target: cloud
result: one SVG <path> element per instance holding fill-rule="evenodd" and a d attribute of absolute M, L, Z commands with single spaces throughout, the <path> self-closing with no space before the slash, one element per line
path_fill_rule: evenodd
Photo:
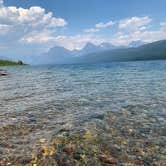
<path fill-rule="evenodd" d="M 159 40 L 166 39 L 166 23 L 164 22 L 160 23 L 160 28 L 156 29 L 157 30 L 153 29 L 153 31 L 150 27 L 153 25 L 149 26 L 152 21 L 152 19 L 147 16 L 144 17 L 133 17 L 125 19 L 119 21 L 118 28 L 119 26 L 119 32 L 115 33 L 109 41 L 115 45 L 123 45 L 128 46 L 131 42 L 136 41 L 141 41 L 146 43 L 153 42 Z"/>
<path fill-rule="evenodd" d="M 89 34 L 90 35 L 86 35 L 82 34 L 84 35 L 67 36 L 60 36 L 56 37 L 57 46 L 58 45 L 60 45 L 71 50 L 76 49 L 80 49 L 85 46 L 86 43 L 90 42 L 95 44 L 99 44 L 105 41 L 104 40 L 101 36 L 100 36 Z"/>
<path fill-rule="evenodd" d="M 34 31 L 23 37 L 18 41 L 21 42 L 32 44 L 30 43 L 34 44 L 33 43 L 43 44 L 54 40 L 54 36 L 52 36 L 50 31 L 44 30 L 46 31 L 37 32 L 39 31 Z"/>
<path fill-rule="evenodd" d="M 115 23 L 113 21 L 109 21 L 105 23 L 101 22 L 96 24 L 94 28 L 85 29 L 84 32 L 89 33 L 99 32 L 101 29 L 113 26 Z"/>
<path fill-rule="evenodd" d="M 87 42 L 91 42 L 96 44 L 100 44 L 100 43 L 104 42 L 104 39 L 103 39 L 99 36 L 94 35 L 90 34 L 86 35 L 84 34 L 80 35 L 68 36 L 54 36 L 47 31 L 40 33 L 38 33 L 34 34 L 34 33 L 21 39 L 21 42 L 25 42 L 31 44 L 41 44 L 46 45 L 50 47 L 52 46 L 52 47 L 56 45 L 65 47 L 66 48 L 70 50 L 77 49 L 81 49 Z"/>
<path fill-rule="evenodd" d="M 116 45 L 121 45 L 128 46 L 131 42 L 136 41 L 141 41 L 147 43 L 153 42 L 155 41 L 162 40 L 166 39 L 166 27 L 164 30 L 163 25 L 159 28 L 161 29 L 156 30 L 152 30 L 138 31 L 140 30 L 133 32 L 127 33 L 123 32 L 119 32 L 115 34 L 112 38 L 112 39 L 109 40 L 110 42 Z"/>
<path fill-rule="evenodd" d="M 161 21 L 160 26 L 162 30 L 166 30 L 166 22 L 162 22 Z"/>
<path fill-rule="evenodd" d="M 103 28 L 109 27 L 115 24 L 113 21 L 110 21 L 105 23 L 101 22 L 95 25 L 95 27 L 100 29 Z"/>
<path fill-rule="evenodd" d="M 147 28 L 143 29 L 142 26 L 144 27 L 145 25 L 145 21 L 144 24 L 138 24 L 137 23 L 138 27 L 126 32 L 120 29 L 120 31 L 115 33 L 110 36 L 106 36 L 99 34 L 95 34 L 91 33 L 87 34 L 78 34 L 71 36 L 61 36 L 50 33 L 51 32 L 47 30 L 40 32 L 34 32 L 28 35 L 21 39 L 21 42 L 23 42 L 31 44 L 37 44 L 49 45 L 50 47 L 56 45 L 62 46 L 71 50 L 74 49 L 79 49 L 83 47 L 87 42 L 91 42 L 95 44 L 99 44 L 103 42 L 108 42 L 114 45 L 119 45 L 128 46 L 131 42 L 136 41 L 141 41 L 146 43 L 155 41 L 163 39 L 166 39 L 166 23 L 164 22 L 160 23 L 160 28 L 156 30 L 151 30 Z M 92 32 L 96 31 L 95 27 L 93 30 L 93 28 L 89 30 Z M 132 18 L 136 18 L 134 16 L 128 20 L 133 20 Z M 126 20 L 128 19 L 123 19 Z M 141 19 L 136 19 L 139 20 Z"/>
<path fill-rule="evenodd" d="M 24 8 L 12 6 L 8 7 L 4 6 L 3 2 L 4 1 L 0 0 L 0 45 L 4 47 L 7 53 L 14 54 L 29 54 L 34 55 L 34 53 L 40 53 L 44 50 L 48 49 L 56 45 L 64 47 L 71 50 L 76 49 L 81 49 L 87 42 L 91 42 L 95 44 L 99 44 L 103 42 L 107 42 L 111 43 L 115 45 L 123 45 L 128 46 L 132 41 L 136 41 L 151 42 L 163 39 L 166 39 L 166 22 L 161 22 L 159 29 L 151 29 L 152 19 L 147 16 L 143 17 L 138 17 L 124 18 L 126 19 L 104 22 L 100 22 L 95 25 L 91 28 L 83 30 L 86 33 L 79 33 L 72 35 L 62 35 L 62 31 L 58 33 L 60 29 L 64 29 L 65 26 L 67 26 L 67 22 L 65 19 L 57 17 L 51 12 L 47 12 L 44 8 L 37 6 L 33 6 L 29 8 Z M 105 28 L 110 28 L 114 28 L 112 33 L 110 35 L 103 33 L 94 33 L 100 31 L 104 32 Z"/>
<path fill-rule="evenodd" d="M 91 28 L 89 29 L 85 29 L 84 32 L 88 33 L 92 33 L 100 31 L 100 29 L 95 28 Z"/>
<path fill-rule="evenodd" d="M 0 0 L 0 5 L 4 4 L 3 3 L 3 0 Z"/>
<path fill-rule="evenodd" d="M 53 14 L 51 12 L 47 13 L 46 13 L 45 9 L 42 8 L 37 6 L 33 6 L 35 7 L 31 7 L 28 9 L 12 7 L 1 7 L 0 10 L 0 22 L 12 26 L 21 26 L 33 28 L 49 28 L 62 27 L 66 25 L 67 24 L 65 20 L 61 18 L 59 18 L 53 17 Z"/>
<path fill-rule="evenodd" d="M 124 19 L 119 22 L 119 29 L 129 30 L 130 31 L 145 30 L 148 24 L 149 25 L 151 23 L 152 19 L 147 16 L 143 17 L 133 17 L 126 19 Z"/>
<path fill-rule="evenodd" d="M 5 35 L 9 32 L 10 28 L 10 26 L 5 24 L 0 24 L 0 35 Z"/>
<path fill-rule="evenodd" d="M 27 9 L 19 7 L 19 8 L 13 6 L 7 7 L 1 4 L 0 8 L 0 28 L 1 32 L 0 35 L 2 35 L 6 34 L 8 39 L 9 37 L 11 42 L 12 40 L 15 42 L 19 40 L 25 36 L 27 36 L 35 33 L 39 33 L 39 34 L 46 31 L 50 31 L 50 33 L 55 32 L 55 30 L 59 27 L 63 27 L 67 25 L 67 22 L 62 18 L 58 18 L 54 16 L 52 12 L 46 12 L 45 9 L 38 6 L 33 6 Z M 2 4 L 4 2 L 1 0 L 0 3 Z"/>

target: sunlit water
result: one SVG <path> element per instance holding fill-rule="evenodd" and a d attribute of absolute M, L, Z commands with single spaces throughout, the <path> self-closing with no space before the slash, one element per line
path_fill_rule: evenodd
<path fill-rule="evenodd" d="M 163 144 L 160 146 L 165 146 L 166 116 L 166 61 L 155 61 L 151 62 L 134 62 L 118 63 L 87 65 L 66 65 L 44 66 L 5 67 L 3 69 L 7 70 L 10 74 L 4 77 L 0 77 L 0 159 L 10 158 L 20 156 L 25 156 L 30 153 L 35 153 L 36 147 L 39 146 L 39 139 L 44 138 L 48 141 L 55 137 L 61 132 L 65 131 L 72 133 L 83 130 L 88 127 L 87 124 L 97 120 L 102 121 L 102 116 L 111 112 L 120 112 L 124 110 L 136 111 L 137 115 L 132 117 L 134 123 L 138 120 L 146 124 L 151 131 L 155 130 L 162 129 L 162 133 L 160 137 L 156 137 L 156 140 Z M 126 122 L 121 121 L 119 125 L 123 126 Z M 152 122 L 146 122 L 147 118 L 151 118 Z M 151 135 L 145 131 L 146 137 L 150 137 Z"/>

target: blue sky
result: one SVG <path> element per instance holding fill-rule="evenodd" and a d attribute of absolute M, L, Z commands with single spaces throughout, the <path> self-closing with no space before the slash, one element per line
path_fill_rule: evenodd
<path fill-rule="evenodd" d="M 56 45 L 62 46 L 69 49 L 81 49 L 87 42 L 91 42 L 95 44 L 99 44 L 103 42 L 108 42 L 117 45 L 128 45 L 133 41 L 152 42 L 157 40 L 166 39 L 166 13 L 165 8 L 166 4 L 166 0 L 97 0 L 4 0 L 0 0 L 0 50 L 3 56 L 7 56 L 15 58 L 20 55 L 32 58 L 37 55 L 47 51 L 50 48 Z"/>

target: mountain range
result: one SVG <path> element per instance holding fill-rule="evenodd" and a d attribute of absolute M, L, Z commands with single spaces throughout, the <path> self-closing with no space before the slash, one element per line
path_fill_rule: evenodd
<path fill-rule="evenodd" d="M 42 54 L 39 58 L 38 56 L 38 63 L 51 64 L 56 64 L 71 63 L 76 59 L 89 54 L 100 52 L 108 50 L 116 49 L 121 48 L 116 46 L 115 46 L 109 43 L 102 43 L 99 45 L 95 45 L 91 43 L 87 43 L 81 50 L 69 50 L 63 47 L 57 46 L 56 46 L 52 48 L 46 53 Z"/>
<path fill-rule="evenodd" d="M 81 63 L 94 63 L 118 61 L 127 61 L 148 60 L 155 60 L 166 59 L 166 40 L 161 40 L 163 41 L 152 42 L 154 43 L 145 44 L 139 41 L 133 42 L 128 46 L 130 47 L 118 47 L 113 45 L 109 43 L 103 43 L 99 45 L 95 45 L 91 43 L 87 43 L 83 49 L 79 50 L 69 50 L 62 47 L 57 46 L 52 48 L 46 53 L 38 57 L 38 63 L 47 64 L 60 64 Z"/>
<path fill-rule="evenodd" d="M 89 54 L 78 58 L 73 61 L 75 63 L 98 63 L 103 62 L 122 61 L 138 61 L 143 60 L 141 61 L 148 60 L 161 60 L 166 59 L 166 40 L 161 40 L 163 41 L 152 42 L 154 43 L 145 44 L 141 46 L 134 48 L 135 47 L 129 48 L 116 49 L 112 50 L 104 51 L 96 53 Z"/>
<path fill-rule="evenodd" d="M 33 57 L 30 64 L 75 64 L 80 63 L 78 64 L 85 63 L 99 63 L 117 61 L 128 61 L 149 60 L 157 60 L 166 59 L 166 40 L 162 40 L 155 42 L 146 44 L 139 41 L 132 42 L 128 47 L 121 47 L 115 46 L 109 43 L 102 43 L 99 45 L 95 45 L 91 43 L 87 43 L 83 49 L 79 50 L 69 50 L 63 47 L 57 46 L 56 46 L 52 48 L 47 52 L 41 55 Z M 0 56 L 1 61 L 2 60 L 9 60 L 8 58 Z M 22 60 L 26 62 L 23 58 Z"/>

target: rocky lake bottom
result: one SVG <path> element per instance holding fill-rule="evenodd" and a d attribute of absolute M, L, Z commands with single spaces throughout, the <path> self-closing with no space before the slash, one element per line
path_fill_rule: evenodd
<path fill-rule="evenodd" d="M 4 166 L 8 165 L 43 166 L 55 165 L 60 166 L 83 166 L 81 165 L 94 166 L 116 165 L 123 166 L 161 166 L 166 164 L 166 80 L 166 62 L 155 62 L 116 63 L 87 66 L 74 65 L 54 66 L 42 66 L 32 67 L 28 66 L 20 67 L 7 67 L 3 69 L 8 71 L 9 75 L 0 78 L 0 165 Z"/>

